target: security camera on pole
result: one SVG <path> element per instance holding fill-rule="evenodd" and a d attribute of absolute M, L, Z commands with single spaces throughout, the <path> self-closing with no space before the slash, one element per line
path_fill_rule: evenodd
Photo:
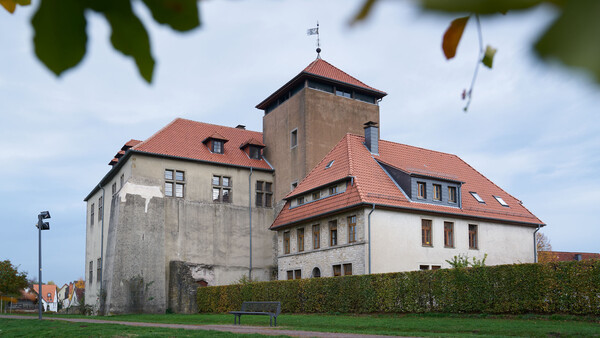
<path fill-rule="evenodd" d="M 49 230 L 50 226 L 48 222 L 45 222 L 42 220 L 51 218 L 49 211 L 42 211 L 38 216 L 38 222 L 36 226 L 39 230 L 38 229 L 39 235 L 39 283 L 38 296 L 38 300 L 39 320 L 42 320 L 42 263 L 41 232 L 43 230 Z"/>

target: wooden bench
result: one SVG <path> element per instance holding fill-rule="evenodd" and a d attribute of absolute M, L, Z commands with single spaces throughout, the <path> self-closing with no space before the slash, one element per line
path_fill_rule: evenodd
<path fill-rule="evenodd" d="M 277 317 L 281 312 L 281 302 L 243 302 L 240 311 L 230 311 L 229 313 L 234 315 L 234 325 L 241 325 L 241 315 L 266 315 L 270 316 L 270 326 L 277 326 L 276 319 L 277 321 Z"/>

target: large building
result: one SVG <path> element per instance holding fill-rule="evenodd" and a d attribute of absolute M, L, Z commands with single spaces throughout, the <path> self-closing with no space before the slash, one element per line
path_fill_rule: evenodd
<path fill-rule="evenodd" d="M 259 280 L 315 277 L 424 269 L 446 267 L 445 261 L 459 254 L 481 257 L 488 253 L 487 264 L 498 264 L 534 261 L 533 233 L 543 223 L 523 207 L 520 202 L 495 185 L 456 156 L 379 140 L 379 102 L 387 94 L 365 84 L 318 57 L 310 65 L 256 106 L 264 112 L 262 133 L 246 130 L 242 125 L 235 128 L 177 119 L 144 141 L 130 140 L 109 163 L 113 167 L 87 197 L 86 302 L 104 313 L 194 311 L 193 291 L 197 286 L 231 284 L 246 276 Z"/>

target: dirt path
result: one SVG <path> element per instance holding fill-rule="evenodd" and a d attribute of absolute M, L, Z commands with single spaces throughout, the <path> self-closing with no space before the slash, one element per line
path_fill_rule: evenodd
<path fill-rule="evenodd" d="M 367 335 L 344 333 L 316 332 L 314 331 L 301 331 L 284 329 L 265 327 L 245 326 L 237 325 L 198 325 L 176 324 L 159 323 L 137 322 L 114 321 L 94 319 L 46 317 L 42 320 L 58 320 L 70 322 L 83 323 L 115 324 L 144 327 L 156 327 L 195 330 L 211 330 L 243 334 L 283 335 L 295 337 L 315 337 L 348 338 L 367 337 L 372 338 L 381 337 L 385 337 L 389 338 L 391 336 L 373 335 Z M 37 317 L 29 316 L 7 315 L 0 315 L 0 318 L 17 319 L 26 319 L 37 320 Z"/>

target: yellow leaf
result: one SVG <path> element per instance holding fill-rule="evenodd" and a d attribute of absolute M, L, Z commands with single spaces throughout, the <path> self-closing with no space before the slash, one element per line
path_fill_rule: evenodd
<path fill-rule="evenodd" d="M 0 3 L 8 12 L 13 13 L 15 12 L 16 6 L 17 5 L 16 0 L 0 0 Z"/>
<path fill-rule="evenodd" d="M 453 20 L 443 36 L 442 47 L 446 59 L 450 59 L 454 57 L 465 27 L 469 19 L 469 16 L 463 17 Z"/>
<path fill-rule="evenodd" d="M 355 15 L 350 24 L 354 24 L 360 21 L 363 21 L 369 14 L 374 4 L 377 0 L 366 0 L 358 13 Z"/>

